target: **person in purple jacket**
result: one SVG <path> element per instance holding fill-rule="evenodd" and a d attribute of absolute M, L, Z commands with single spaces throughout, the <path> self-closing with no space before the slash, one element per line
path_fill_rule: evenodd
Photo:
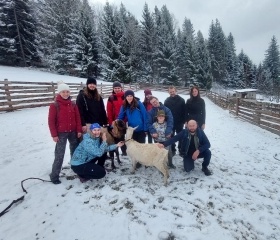
<path fill-rule="evenodd" d="M 212 175 L 212 172 L 207 168 L 210 163 L 211 155 L 210 146 L 210 142 L 202 129 L 198 128 L 198 123 L 194 120 L 189 120 L 187 125 L 187 129 L 183 129 L 180 133 L 170 139 L 166 141 L 162 144 L 157 144 L 161 148 L 166 147 L 176 142 L 177 141 L 181 140 L 182 147 L 181 149 L 183 157 L 184 167 L 185 171 L 188 172 L 194 170 L 194 162 L 199 158 L 203 158 L 204 160 L 202 164 L 202 170 L 206 176 Z"/>

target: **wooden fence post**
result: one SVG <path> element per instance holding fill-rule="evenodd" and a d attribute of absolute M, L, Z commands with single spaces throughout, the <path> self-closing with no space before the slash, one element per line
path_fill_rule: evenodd
<path fill-rule="evenodd" d="M 9 109 L 8 111 L 13 111 L 13 107 L 12 102 L 10 90 L 9 91 L 8 79 L 4 79 L 4 83 L 5 81 L 4 85 L 6 97 L 8 103 Z"/>
<path fill-rule="evenodd" d="M 236 112 L 236 116 L 238 116 L 239 112 L 240 98 L 236 98 L 236 110 L 235 108 Z"/>
<path fill-rule="evenodd" d="M 255 121 L 259 127 L 261 123 L 261 117 L 262 107 L 262 103 L 257 103 L 259 102 L 256 103 L 257 105 L 255 112 L 256 112 L 255 117 L 256 118 Z"/>
<path fill-rule="evenodd" d="M 56 97 L 55 90 L 55 86 L 53 80 L 51 83 L 52 89 L 53 97 L 54 101 Z"/>

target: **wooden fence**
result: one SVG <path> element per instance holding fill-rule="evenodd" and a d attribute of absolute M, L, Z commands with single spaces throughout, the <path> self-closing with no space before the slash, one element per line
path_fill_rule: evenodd
<path fill-rule="evenodd" d="M 280 104 L 270 103 L 264 102 L 260 102 L 253 100 L 236 98 L 234 97 L 225 97 L 213 92 L 208 92 L 207 97 L 217 105 L 225 109 L 228 109 L 230 113 L 242 119 L 260 127 L 265 129 L 278 135 L 280 135 Z"/>
<path fill-rule="evenodd" d="M 8 81 L 6 78 L 4 81 L 0 81 L 0 111 L 13 111 L 18 109 L 39 107 L 44 106 L 48 106 L 52 102 L 55 97 L 56 93 L 56 83 L 50 82 L 30 82 L 12 81 Z M 112 84 L 104 84 L 100 83 L 97 86 L 99 93 L 105 98 L 112 94 Z M 81 89 L 83 89 L 84 85 L 83 83 L 66 83 L 69 85 L 71 92 L 71 96 L 75 99 Z M 124 90 L 131 89 L 135 91 L 139 90 L 139 86 L 136 84 L 124 84 L 123 86 Z"/>

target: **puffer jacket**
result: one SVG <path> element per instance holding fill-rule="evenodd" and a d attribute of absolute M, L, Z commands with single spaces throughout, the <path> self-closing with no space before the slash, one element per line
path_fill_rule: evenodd
<path fill-rule="evenodd" d="M 107 112 L 108 122 L 111 126 L 112 124 L 112 122 L 117 119 L 118 116 L 122 105 L 124 100 L 124 93 L 123 91 L 116 94 L 114 92 L 108 99 L 107 104 L 107 108 L 106 106 Z"/>
<path fill-rule="evenodd" d="M 122 106 L 119 114 L 118 119 L 125 120 L 126 118 L 128 122 L 128 126 L 133 127 L 134 127 L 138 126 L 135 132 L 143 131 L 147 132 L 148 131 L 147 124 L 147 112 L 144 106 L 141 101 L 137 98 L 136 98 L 138 102 L 138 107 L 132 110 L 129 108 L 124 109 L 124 107 Z"/>
<path fill-rule="evenodd" d="M 191 136 L 190 132 L 186 129 L 183 129 L 181 132 L 165 142 L 163 144 L 165 147 L 170 145 L 176 142 L 181 140 L 181 152 L 183 156 L 186 156 L 188 152 L 190 143 Z M 204 132 L 199 127 L 196 131 L 194 139 L 195 146 L 197 150 L 201 153 L 210 148 L 210 143 L 207 137 Z"/>
<path fill-rule="evenodd" d="M 105 152 L 114 150 L 118 147 L 117 146 L 116 144 L 110 145 L 103 141 L 102 140 L 102 143 L 100 138 L 95 138 L 91 133 L 87 133 L 83 135 L 83 140 L 78 146 L 74 152 L 70 162 L 71 165 L 76 166 L 89 162 L 93 159 L 97 157 L 101 157 Z"/>
<path fill-rule="evenodd" d="M 64 99 L 59 95 L 57 95 L 56 99 L 56 103 L 54 103 L 50 104 L 49 110 L 48 121 L 49 129 L 52 137 L 57 137 L 59 132 L 61 133 L 66 132 L 80 132 L 81 134 L 82 130 L 81 121 L 79 111 L 77 105 L 72 103 L 70 96 L 68 99 Z"/>

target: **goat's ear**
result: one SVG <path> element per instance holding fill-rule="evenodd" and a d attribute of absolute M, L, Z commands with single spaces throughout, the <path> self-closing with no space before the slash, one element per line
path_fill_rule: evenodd
<path fill-rule="evenodd" d="M 139 127 L 137 126 L 132 129 L 134 130 L 138 128 Z"/>
<path fill-rule="evenodd" d="M 126 128 L 128 128 L 128 122 L 126 122 Z"/>

